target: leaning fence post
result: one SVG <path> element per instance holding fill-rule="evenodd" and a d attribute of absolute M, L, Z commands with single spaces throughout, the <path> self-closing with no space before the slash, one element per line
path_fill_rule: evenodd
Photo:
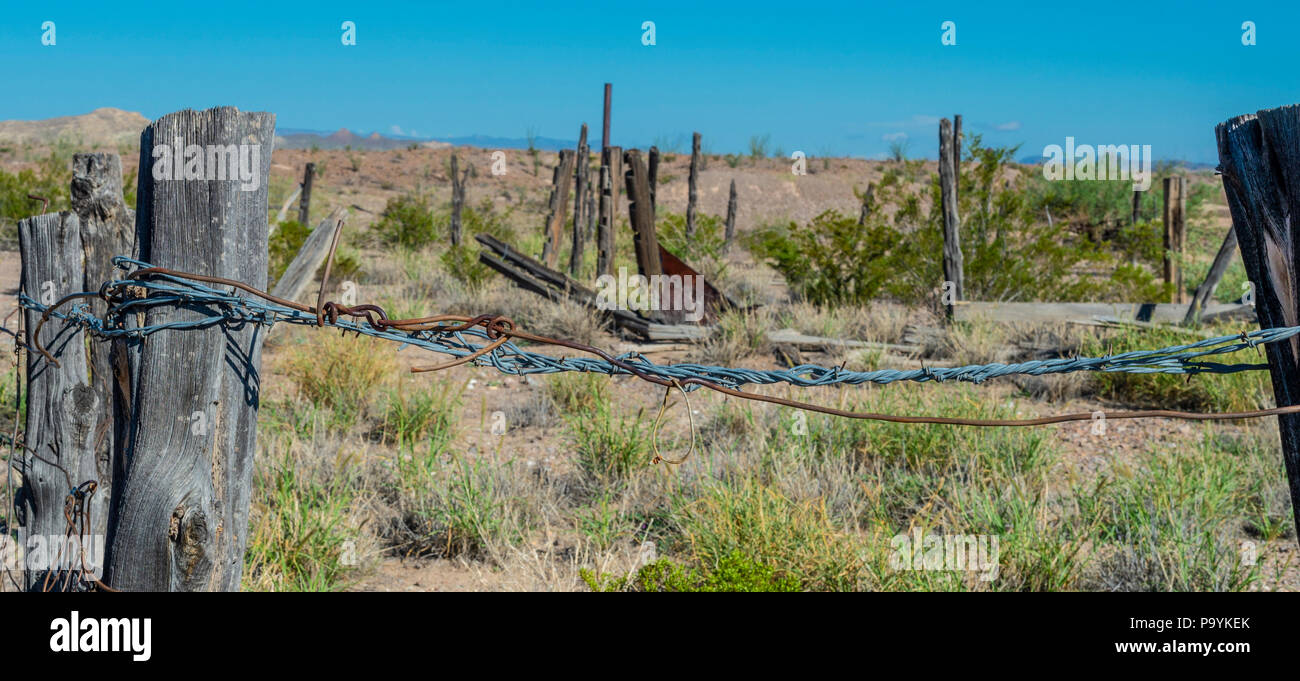
<path fill-rule="evenodd" d="M 939 169 L 944 237 L 943 260 L 943 272 L 945 279 L 945 289 L 951 282 L 950 301 L 964 300 L 963 290 L 964 286 L 963 259 L 960 245 L 959 230 L 960 224 L 956 202 L 957 194 L 957 180 L 954 150 L 954 131 L 951 120 L 945 118 L 940 121 L 940 130 Z M 947 310 L 950 319 L 952 315 L 952 306 L 948 303 Z"/>
<path fill-rule="evenodd" d="M 1297 246 L 1300 242 L 1300 225 L 1296 221 L 1296 207 L 1300 205 L 1300 173 L 1294 172 L 1300 162 L 1300 105 L 1290 105 L 1232 118 L 1216 127 L 1220 167 L 1231 216 L 1248 278 L 1256 288 L 1256 311 L 1261 329 L 1300 325 L 1300 273 L 1297 269 Z M 1300 340 L 1294 337 L 1285 341 L 1265 345 L 1277 407 L 1300 404 Z M 1283 458 L 1289 482 L 1295 524 L 1300 534 L 1300 414 L 1278 415 Z"/>
<path fill-rule="evenodd" d="M 1237 249 L 1237 237 L 1235 229 L 1230 228 L 1227 233 L 1208 273 L 1205 279 L 1197 289 L 1189 306 L 1183 321 L 1186 326 L 1198 322 L 1202 310 L 1204 309 L 1230 263 Z"/>
<path fill-rule="evenodd" d="M 656 198 L 658 173 L 658 169 L 660 160 L 660 153 L 657 146 L 651 146 L 648 152 L 647 163 L 648 165 L 647 172 L 649 191 L 649 204 L 653 215 L 656 210 L 657 203 Z"/>
<path fill-rule="evenodd" d="M 251 322 L 155 333 L 140 341 L 138 376 L 132 402 L 131 446 L 110 524 L 107 578 L 118 589 L 167 591 L 234 590 L 239 587 L 248 532 L 248 518 L 260 393 L 260 351 L 267 328 Z M 274 137 L 274 114 L 224 107 L 199 111 L 187 110 L 169 114 L 152 123 L 141 136 L 137 238 L 141 258 L 158 266 L 237 280 L 264 290 L 267 278 L 267 179 Z M 200 320 L 218 314 L 218 310 L 194 304 L 156 306 L 144 315 L 147 326 Z M 188 178 L 197 165 L 202 179 L 181 179 L 171 170 L 182 169 Z M 224 155 L 225 163 L 211 163 Z"/>

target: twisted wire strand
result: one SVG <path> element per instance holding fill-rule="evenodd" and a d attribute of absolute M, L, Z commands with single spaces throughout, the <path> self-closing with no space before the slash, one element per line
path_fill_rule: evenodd
<path fill-rule="evenodd" d="M 744 369 L 689 363 L 658 365 L 636 352 L 612 355 L 594 347 L 523 332 L 505 317 L 444 315 L 408 320 L 388 320 L 379 306 L 363 305 L 348 307 L 319 300 L 316 308 L 280 299 L 240 282 L 173 271 L 119 255 L 113 264 L 129 272 L 126 278 L 105 283 L 97 293 L 74 293 L 46 306 L 20 293 L 20 305 L 42 313 L 42 323 L 54 317 L 105 338 L 142 338 L 161 331 L 195 329 L 224 325 L 283 323 L 331 327 L 415 347 L 452 356 L 453 360 L 429 367 L 416 367 L 413 371 L 433 371 L 464 363 L 492 367 L 505 374 L 519 375 L 582 372 L 634 376 L 662 386 L 675 386 L 687 392 L 704 387 L 729 395 L 848 417 L 909 423 L 937 423 L 961 425 L 1037 425 L 1095 418 L 1095 413 L 1067 414 L 1036 419 L 991 420 L 901 416 L 844 411 L 740 390 L 743 386 L 782 383 L 803 387 L 872 383 L 955 381 L 976 383 L 1012 375 L 1045 375 L 1084 371 L 1149 374 L 1226 374 L 1268 368 L 1264 363 L 1226 364 L 1208 360 L 1213 357 L 1284 340 L 1300 334 L 1300 326 L 1266 329 L 1151 350 L 1141 350 L 1105 356 L 1047 359 L 1008 364 L 994 363 L 945 368 L 858 371 L 808 364 L 773 370 Z M 1204 420 L 1249 418 L 1300 411 L 1300 405 L 1255 411 L 1212 414 L 1156 410 L 1101 413 L 1107 418 L 1165 417 Z M 122 315 L 148 311 L 157 306 L 179 306 L 206 313 L 198 318 L 156 322 L 130 327 L 121 324 Z M 513 340 L 525 340 L 574 349 L 597 357 L 557 357 L 520 349 Z M 81 298 L 105 298 L 110 308 L 103 317 L 94 316 L 86 303 L 75 303 L 62 312 L 58 308 Z M 244 290 L 253 298 L 215 287 L 222 285 Z"/>

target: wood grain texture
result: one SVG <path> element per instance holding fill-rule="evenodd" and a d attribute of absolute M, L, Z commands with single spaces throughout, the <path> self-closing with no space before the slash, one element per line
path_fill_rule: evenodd
<path fill-rule="evenodd" d="M 237 590 L 248 531 L 248 514 L 260 393 L 260 350 L 266 327 L 245 325 L 152 334 L 141 345 L 131 421 L 132 442 L 110 529 L 107 581 L 118 589 L 165 591 Z M 199 111 L 187 110 L 165 115 L 142 133 L 137 230 L 142 258 L 157 265 L 195 273 L 236 279 L 264 289 L 267 276 L 267 185 L 274 135 L 275 115 L 225 107 Z M 155 180 L 152 172 L 154 144 L 172 144 L 178 137 L 182 145 L 247 145 L 263 181 L 247 191 L 239 183 L 220 179 Z M 160 306 L 147 313 L 146 323 L 152 325 L 208 317 L 216 311 L 200 306 Z"/>
<path fill-rule="evenodd" d="M 1184 248 L 1185 234 L 1185 177 L 1166 177 L 1163 181 L 1164 196 L 1163 215 L 1163 240 L 1165 252 L 1163 263 L 1164 282 L 1172 286 L 1172 303 L 1181 303 L 1185 301 L 1181 260 Z"/>
<path fill-rule="evenodd" d="M 273 288 L 272 294 L 278 297 L 300 302 L 315 277 L 317 271 L 327 257 L 337 221 L 347 219 L 347 209 L 339 206 L 310 233 L 300 249 Z M 309 304 L 316 304 L 313 298 Z"/>
<path fill-rule="evenodd" d="M 103 408 L 87 375 L 87 356 L 84 336 L 80 327 L 53 322 L 45 324 L 37 335 L 35 331 L 42 315 L 32 310 L 24 310 L 25 329 L 58 361 L 58 367 L 36 352 L 26 353 L 27 409 L 24 437 L 27 447 L 56 466 L 25 454 L 21 468 L 23 483 L 15 498 L 21 526 L 20 542 L 26 546 L 31 536 L 62 537 L 67 527 L 63 511 L 65 498 L 72 487 L 88 480 L 97 480 L 99 475 L 94 448 L 99 413 Z M 83 291 L 84 260 L 79 219 L 75 213 L 68 211 L 18 221 L 22 265 L 21 282 L 23 293 L 40 302 L 49 304 L 68 294 Z M 24 573 L 26 589 L 39 589 L 47 574 L 46 570 L 29 570 Z M 92 497 L 92 516 L 107 517 L 107 494 Z"/>
<path fill-rule="evenodd" d="M 117 255 L 129 255 L 133 252 L 135 212 L 126 205 L 123 194 L 121 157 L 114 153 L 74 154 L 70 196 L 72 209 L 78 215 L 84 262 L 83 288 L 94 291 L 104 282 L 121 278 L 123 271 L 112 266 L 112 258 Z M 129 399 L 129 343 L 123 339 L 108 341 L 96 339 L 88 344 L 89 378 L 100 408 L 95 427 L 95 455 L 99 495 L 107 505 L 111 500 L 114 481 L 120 476 L 126 453 L 130 406 Z M 91 515 L 94 533 L 106 536 L 108 517 L 106 512 Z M 107 313 L 107 306 L 102 300 L 94 299 L 85 302 L 98 317 Z"/>
<path fill-rule="evenodd" d="M 1261 328 L 1295 326 L 1300 319 L 1300 281 L 1297 277 L 1297 264 L 1300 260 L 1300 239 L 1297 234 L 1300 220 L 1300 105 L 1291 105 L 1233 118 L 1216 127 L 1220 167 L 1229 208 L 1247 275 L 1256 288 L 1256 310 Z M 1300 404 L 1300 347 L 1294 337 L 1290 341 L 1265 345 L 1277 407 Z M 1296 527 L 1300 534 L 1300 415 L 1290 414 L 1278 416 L 1284 462 L 1288 478 Z"/>
<path fill-rule="evenodd" d="M 559 160 L 554 171 L 552 192 L 550 196 L 547 220 L 544 227 L 545 235 L 542 258 L 548 267 L 554 268 L 558 261 L 560 246 L 562 242 L 569 189 L 573 176 L 576 152 L 566 149 L 559 152 Z"/>

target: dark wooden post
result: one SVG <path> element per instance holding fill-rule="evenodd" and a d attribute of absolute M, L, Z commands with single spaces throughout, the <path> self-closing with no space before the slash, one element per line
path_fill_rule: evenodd
<path fill-rule="evenodd" d="M 1256 310 L 1261 328 L 1285 327 L 1300 324 L 1300 271 L 1297 249 L 1300 239 L 1300 225 L 1296 220 L 1296 207 L 1300 205 L 1300 173 L 1294 172 L 1300 162 L 1300 105 L 1290 105 L 1230 119 L 1216 127 L 1220 167 L 1232 220 L 1249 280 L 1255 284 Z M 1300 404 L 1300 340 L 1295 338 L 1265 345 L 1277 407 Z M 1300 537 L 1300 414 L 1285 414 L 1278 417 L 1283 457 L 1293 504 L 1293 516 Z"/>
<path fill-rule="evenodd" d="M 692 154 L 690 164 L 688 182 L 688 201 L 686 210 L 685 225 L 686 236 L 690 237 L 694 235 L 696 224 L 697 184 L 701 158 L 700 150 L 701 144 L 701 133 L 695 132 L 692 139 Z"/>
<path fill-rule="evenodd" d="M 461 243 L 462 221 L 462 213 L 465 197 L 466 183 L 471 171 L 471 167 L 467 167 L 463 173 L 459 172 L 457 155 L 453 153 L 450 159 L 450 177 L 452 185 L 451 211 L 449 223 L 451 246 L 457 246 Z"/>
<path fill-rule="evenodd" d="M 962 131 L 962 115 L 954 115 L 953 124 L 953 165 L 956 181 L 953 194 L 954 200 L 954 205 L 959 205 L 960 175 L 961 161 Z"/>
<path fill-rule="evenodd" d="M 1139 222 L 1141 204 L 1143 192 L 1140 190 L 1134 190 L 1132 198 L 1132 209 L 1131 224 L 1135 225 Z"/>
<path fill-rule="evenodd" d="M 649 150 L 648 155 L 648 173 L 649 195 L 649 204 L 653 214 L 656 210 L 657 205 L 656 198 L 658 170 L 660 159 L 660 153 L 656 146 L 652 146 Z M 629 190 L 629 197 L 631 195 Z"/>
<path fill-rule="evenodd" d="M 118 489 L 110 522 L 107 580 L 115 589 L 160 591 L 235 590 L 239 587 L 248 532 L 248 518 L 260 393 L 260 351 L 266 328 L 255 324 L 155 333 L 141 343 L 132 406 L 131 441 L 123 483 Z M 264 290 L 267 277 L 267 185 L 274 135 L 274 115 L 225 107 L 198 111 L 187 110 L 160 117 L 142 133 L 137 218 L 137 241 L 142 259 L 159 266 L 238 280 Z M 209 167 L 203 180 L 154 179 L 154 147 L 176 144 L 245 155 L 257 183 L 215 178 Z M 147 326 L 206 318 L 216 311 L 194 305 L 151 308 L 144 319 Z"/>
<path fill-rule="evenodd" d="M 597 276 L 605 274 L 613 275 L 613 265 L 616 245 L 615 228 L 616 209 L 622 183 L 622 151 L 619 147 L 611 146 L 603 150 L 600 174 L 600 212 L 597 230 Z"/>
<path fill-rule="evenodd" d="M 1165 283 L 1173 286 L 1171 303 L 1182 303 L 1185 299 L 1181 262 L 1183 252 L 1185 229 L 1185 181 L 1183 177 L 1166 177 L 1163 182 L 1164 194 L 1163 219 L 1164 227 L 1164 245 L 1165 251 L 1163 272 Z"/>
<path fill-rule="evenodd" d="M 1199 321 L 1199 316 L 1204 309 L 1230 263 L 1237 250 L 1237 238 L 1235 229 L 1230 228 L 1227 233 L 1223 242 L 1204 281 L 1197 289 L 1189 306 L 1183 322 L 1186 325 L 1192 325 Z"/>
<path fill-rule="evenodd" d="M 604 90 L 603 113 L 601 148 L 602 154 L 610 145 L 610 129 L 611 113 L 612 83 L 604 83 Z"/>
<path fill-rule="evenodd" d="M 952 123 L 946 118 L 940 121 L 940 132 L 939 169 L 944 236 L 943 271 L 945 282 L 951 282 L 953 287 L 951 294 L 954 301 L 964 299 L 964 289 L 963 259 L 961 250 L 959 232 L 960 224 L 956 202 L 957 180 L 953 151 L 954 137 Z M 948 305 L 949 316 L 953 312 Z"/>
<path fill-rule="evenodd" d="M 869 183 L 867 189 L 863 195 L 858 226 L 864 226 L 873 209 L 874 183 Z"/>
<path fill-rule="evenodd" d="M 566 213 L 569 189 L 573 174 L 575 159 L 574 151 L 566 149 L 559 152 L 559 159 L 553 175 L 553 187 L 549 202 L 548 216 L 545 225 L 545 238 L 542 257 L 547 267 L 554 269 L 558 261 L 559 253 Z"/>
<path fill-rule="evenodd" d="M 734 239 L 736 219 L 737 203 L 737 196 L 735 180 L 731 179 L 730 185 L 724 236 L 724 250 L 729 250 Z"/>
<path fill-rule="evenodd" d="M 576 158 L 574 202 L 574 211 L 572 229 L 572 243 L 569 266 L 571 276 L 578 277 L 583 257 L 585 228 L 584 223 L 584 214 L 587 198 L 586 194 L 588 190 L 588 169 L 590 152 L 587 142 L 588 127 L 584 122 L 581 126 Z"/>
<path fill-rule="evenodd" d="M 315 173 L 315 163 L 309 162 L 305 167 L 301 193 L 298 222 L 304 226 L 310 225 L 310 205 L 312 186 Z"/>

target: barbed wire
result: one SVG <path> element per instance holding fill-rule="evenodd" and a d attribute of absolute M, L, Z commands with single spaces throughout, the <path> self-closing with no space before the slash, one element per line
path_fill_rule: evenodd
<path fill-rule="evenodd" d="M 1007 364 L 995 363 L 946 368 L 858 371 L 808 364 L 773 370 L 746 369 L 690 363 L 656 364 L 635 351 L 616 355 L 588 345 L 532 334 L 516 328 L 513 321 L 501 315 L 439 315 L 409 319 L 389 319 L 381 307 L 367 304 L 350 306 L 324 300 L 330 257 L 315 307 L 279 298 L 242 282 L 163 268 L 119 255 L 112 262 L 127 273 L 124 279 L 105 282 L 98 291 L 72 293 L 46 306 L 20 293 L 20 305 L 43 314 L 31 337 L 35 350 L 57 365 L 57 361 L 38 342 L 41 325 L 55 317 L 104 338 L 143 338 L 158 332 L 253 324 L 268 326 L 281 323 L 334 328 L 398 343 L 448 355 L 455 359 L 437 365 L 413 367 L 412 372 L 434 371 L 466 363 L 492 367 L 505 374 L 520 375 L 579 372 L 634 376 L 667 388 L 687 392 L 703 387 L 729 395 L 846 417 L 897 422 L 984 426 L 1025 426 L 1093 419 L 1166 417 L 1200 420 L 1237 419 L 1300 412 L 1300 405 L 1234 413 L 1198 413 L 1163 410 L 1072 413 L 1032 419 L 971 419 L 853 412 L 740 390 L 745 386 L 784 383 L 800 387 L 874 383 L 956 381 L 979 384 L 992 378 L 1019 375 L 1038 376 L 1082 371 L 1151 374 L 1226 374 L 1268 368 L 1267 364 L 1224 364 L 1206 359 L 1287 339 L 1300 334 L 1300 326 L 1266 329 L 1161 348 L 1097 357 L 1060 358 Z M 201 312 L 199 317 L 127 326 L 125 319 L 160 306 L 173 306 Z M 556 357 L 519 348 L 516 339 L 574 349 L 596 357 Z M 75 303 L 64 312 L 60 308 L 78 299 L 103 299 L 109 306 L 104 316 L 93 315 L 87 303 Z"/>

